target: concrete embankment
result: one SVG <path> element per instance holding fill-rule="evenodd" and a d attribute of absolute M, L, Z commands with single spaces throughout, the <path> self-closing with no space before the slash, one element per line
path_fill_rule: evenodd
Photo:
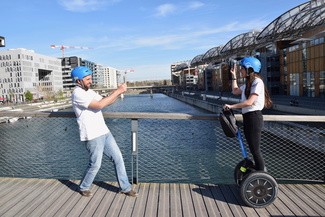
<path fill-rule="evenodd" d="M 13 104 L 6 106 L 4 106 L 0 107 L 0 113 L 3 112 L 54 112 L 72 107 L 71 100 L 72 99 L 65 99 L 67 100 L 63 100 L 55 102 L 54 101 L 48 102 L 42 102 L 23 104 Z M 18 120 L 18 118 L 14 117 L 10 117 L 2 116 L 1 115 L 0 120 L 1 123 L 6 122 L 14 122 Z"/>
<path fill-rule="evenodd" d="M 225 97 L 203 94 L 197 94 L 186 92 L 181 93 L 183 94 L 177 94 L 169 93 L 168 96 L 172 97 L 186 103 L 215 113 L 219 113 L 221 111 L 222 105 L 226 103 L 233 104 L 240 102 L 240 99 L 231 97 Z M 313 108 L 308 107 L 296 106 L 290 106 L 290 105 L 274 103 L 272 109 L 269 110 L 269 112 L 278 113 L 304 115 L 325 115 L 325 109 L 321 107 Z M 237 111 L 240 113 L 240 110 Z"/>
<path fill-rule="evenodd" d="M 190 97 L 178 94 L 174 94 L 170 93 L 167 95 L 169 96 L 176 99 L 186 103 L 203 109 L 211 112 L 218 113 L 220 112 L 222 108 L 222 104 L 219 104 L 210 102 L 203 100 L 203 98 Z"/>

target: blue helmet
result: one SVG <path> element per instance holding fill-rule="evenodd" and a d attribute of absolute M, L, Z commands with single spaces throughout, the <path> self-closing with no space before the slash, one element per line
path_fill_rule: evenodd
<path fill-rule="evenodd" d="M 239 65 L 244 66 L 246 69 L 251 68 L 252 68 L 255 73 L 259 73 L 261 69 L 261 63 L 257 58 L 253 57 L 247 57 L 243 58 L 240 62 Z"/>
<path fill-rule="evenodd" d="M 73 82 L 76 82 L 77 79 L 81 80 L 86 76 L 92 74 L 92 71 L 88 68 L 84 66 L 80 66 L 75 68 L 71 71 L 71 76 L 73 80 Z"/>

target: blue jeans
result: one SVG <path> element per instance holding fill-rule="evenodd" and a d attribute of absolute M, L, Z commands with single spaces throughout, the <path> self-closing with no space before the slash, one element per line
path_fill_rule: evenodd
<path fill-rule="evenodd" d="M 112 134 L 110 132 L 93 140 L 86 141 L 86 148 L 89 153 L 89 163 L 85 171 L 82 179 L 79 186 L 80 191 L 89 190 L 92 183 L 101 166 L 103 154 L 104 154 L 114 163 L 116 176 L 117 176 L 118 183 L 121 189 L 121 192 L 127 192 L 131 190 L 131 186 L 128 180 L 128 176 L 127 176 L 123 158 L 119 148 Z"/>

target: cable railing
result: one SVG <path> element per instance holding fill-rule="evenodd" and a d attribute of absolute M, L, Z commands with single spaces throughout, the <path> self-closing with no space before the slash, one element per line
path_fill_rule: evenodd
<path fill-rule="evenodd" d="M 243 159 L 237 138 L 229 138 L 224 135 L 217 114 L 197 115 L 178 113 L 160 113 L 114 112 L 104 114 L 105 121 L 115 138 L 122 152 L 131 183 L 146 182 L 183 183 L 218 183 L 229 184 L 234 183 L 233 174 L 234 168 Z M 0 177 L 50 178 L 75 180 L 80 179 L 88 162 L 87 153 L 83 144 L 79 139 L 78 126 L 73 112 L 0 112 L 0 130 L 1 134 L 0 141 L 1 152 L 0 159 Z M 325 116 L 281 115 L 264 115 L 264 126 L 262 134 L 262 150 L 268 171 L 279 181 L 307 181 L 324 182 L 325 148 Z M 112 163 L 104 156 L 102 166 L 95 180 L 115 181 L 115 172 Z M 236 115 L 240 129 L 241 127 L 242 115 Z M 247 148 L 249 158 L 252 158 Z M 8 123 L 11 118 L 12 122 Z"/>

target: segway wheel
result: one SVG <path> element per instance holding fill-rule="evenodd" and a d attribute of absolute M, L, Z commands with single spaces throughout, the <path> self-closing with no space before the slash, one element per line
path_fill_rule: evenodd
<path fill-rule="evenodd" d="M 234 177 L 235 183 L 239 186 L 243 179 L 248 173 L 252 172 L 252 171 L 254 167 L 254 163 L 250 160 L 246 158 L 237 164 L 234 170 Z"/>
<path fill-rule="evenodd" d="M 240 195 L 242 199 L 245 204 L 251 207 L 258 208 L 262 208 L 266 207 L 272 203 L 276 199 L 278 191 L 278 186 L 276 180 L 269 174 L 265 172 L 261 171 L 256 171 L 246 175 L 242 181 L 240 185 Z"/>

